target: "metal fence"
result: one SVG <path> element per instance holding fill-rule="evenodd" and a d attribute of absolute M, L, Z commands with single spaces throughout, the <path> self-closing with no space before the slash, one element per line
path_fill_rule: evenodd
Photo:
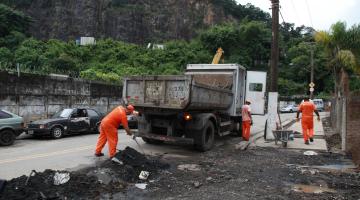
<path fill-rule="evenodd" d="M 68 76 L 74 78 L 81 78 L 80 76 L 80 72 L 73 71 L 67 70 L 56 69 L 45 67 L 41 67 L 29 65 L 22 64 L 18 63 L 14 65 L 10 63 L 8 63 L 0 62 L 0 71 L 5 71 L 14 74 L 18 74 L 18 76 L 21 76 L 21 73 L 35 74 L 40 75 L 59 74 Z"/>

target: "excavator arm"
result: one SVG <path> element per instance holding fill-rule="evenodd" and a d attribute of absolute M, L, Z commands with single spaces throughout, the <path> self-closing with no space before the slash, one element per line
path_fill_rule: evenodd
<path fill-rule="evenodd" d="M 222 47 L 218 48 L 216 53 L 213 59 L 212 64 L 219 64 L 220 59 L 221 60 L 223 64 L 224 62 L 224 57 L 223 59 L 224 55 L 224 52 L 222 48 L 220 48 Z"/>

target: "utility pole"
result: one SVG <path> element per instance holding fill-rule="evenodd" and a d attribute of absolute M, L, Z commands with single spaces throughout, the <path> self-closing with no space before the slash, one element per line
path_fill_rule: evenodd
<path fill-rule="evenodd" d="M 313 85 L 314 83 L 314 61 L 313 56 L 314 58 L 314 50 L 315 49 L 311 48 L 311 78 L 310 76 L 311 81 L 310 81 L 311 83 L 309 84 Z M 314 97 L 314 87 L 311 87 L 310 85 L 310 99 L 313 99 Z"/>
<path fill-rule="evenodd" d="M 272 18 L 272 36 L 271 55 L 270 78 L 270 86 L 268 96 L 268 111 L 266 123 L 266 140 L 273 140 L 274 138 L 273 130 L 275 130 L 278 128 L 276 123 L 278 114 L 278 72 L 279 50 L 278 40 L 279 36 L 279 0 L 271 0 Z"/>
<path fill-rule="evenodd" d="M 272 38 L 271 55 L 271 59 L 270 74 L 271 78 L 270 87 L 270 92 L 277 92 L 278 90 L 278 85 L 277 80 L 278 82 L 278 71 L 279 51 L 279 47 L 278 43 L 279 35 L 279 0 L 271 0 L 272 6 L 271 5 L 272 11 Z"/>

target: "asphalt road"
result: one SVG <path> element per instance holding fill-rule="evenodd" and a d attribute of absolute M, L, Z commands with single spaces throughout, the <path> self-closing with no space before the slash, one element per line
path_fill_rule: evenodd
<path fill-rule="evenodd" d="M 61 170 L 75 170 L 94 164 L 98 161 L 108 158 L 108 150 L 107 144 L 104 149 L 105 156 L 99 159 L 93 156 L 98 134 L 89 134 L 87 135 L 81 135 L 71 136 L 56 140 L 46 138 L 42 139 L 36 139 L 26 135 L 21 135 L 14 145 L 7 147 L 0 147 L 0 179 L 9 179 L 29 174 L 32 169 L 40 172 L 46 169 Z M 138 141 L 144 150 L 146 154 L 158 155 L 162 154 L 166 156 L 177 157 L 186 157 L 198 152 L 194 151 L 191 147 L 187 146 L 163 145 L 158 146 L 146 144 L 138 137 Z M 124 149 L 127 145 L 141 151 L 132 138 L 126 135 L 124 130 L 119 130 L 119 140 L 117 148 L 120 149 Z M 252 127 L 251 133 L 256 134 L 263 132 L 265 123 L 265 116 L 253 116 L 254 125 Z M 295 118 L 295 113 L 290 114 L 281 114 L 281 120 L 286 121 Z M 232 139 L 229 137 L 225 139 Z"/>

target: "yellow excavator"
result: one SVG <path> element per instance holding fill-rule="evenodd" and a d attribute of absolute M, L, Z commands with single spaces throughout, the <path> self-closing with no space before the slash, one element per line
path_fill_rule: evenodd
<path fill-rule="evenodd" d="M 220 46 L 217 50 L 217 51 L 213 59 L 212 64 L 219 64 L 220 59 L 223 64 L 224 62 L 224 52 L 222 48 Z"/>

